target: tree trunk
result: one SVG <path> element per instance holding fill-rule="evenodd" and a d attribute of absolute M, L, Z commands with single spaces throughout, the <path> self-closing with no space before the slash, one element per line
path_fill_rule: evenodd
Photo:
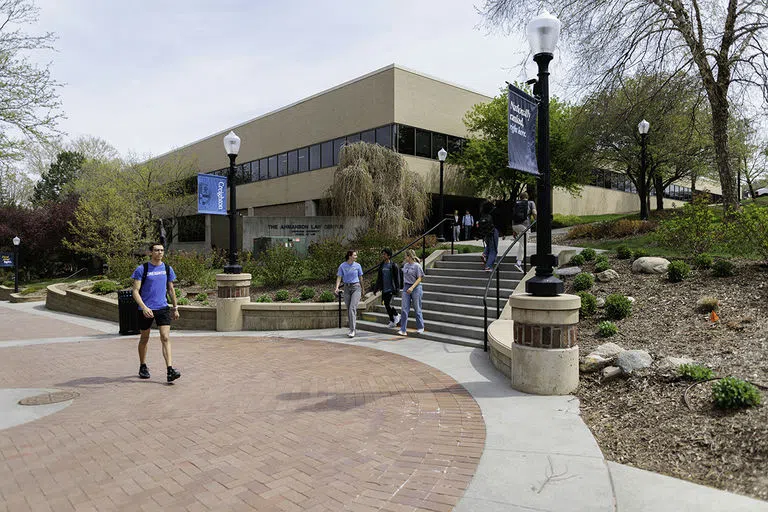
<path fill-rule="evenodd" d="M 696 174 L 692 174 L 691 177 L 691 193 L 692 197 L 694 196 L 696 192 L 696 188 L 697 176 Z"/>
<path fill-rule="evenodd" d="M 663 192 L 664 189 L 663 180 L 661 176 L 655 173 L 653 177 L 654 182 L 654 186 L 656 190 L 656 210 L 661 212 L 664 208 L 663 199 L 664 199 Z"/>
<path fill-rule="evenodd" d="M 734 209 L 738 207 L 738 199 L 736 191 L 736 183 L 729 156 L 728 139 L 728 101 L 724 94 L 720 94 L 720 88 L 718 88 L 714 95 L 710 95 L 710 102 L 712 110 L 712 125 L 714 146 L 720 181 L 722 192 L 722 199 L 724 210 Z"/>

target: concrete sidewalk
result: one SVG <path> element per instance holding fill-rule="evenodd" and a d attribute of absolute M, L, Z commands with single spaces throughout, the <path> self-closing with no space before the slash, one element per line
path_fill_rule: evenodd
<path fill-rule="evenodd" d="M 768 503 L 606 461 L 592 435 L 580 417 L 578 399 L 572 396 L 548 397 L 528 395 L 514 391 L 507 380 L 492 366 L 486 353 L 479 349 L 441 344 L 419 339 L 361 332 L 351 341 L 347 339 L 345 330 L 330 330 L 228 333 L 175 331 L 173 337 L 216 339 L 221 338 L 277 338 L 311 340 L 364 347 L 399 355 L 428 365 L 448 375 L 467 390 L 480 408 L 485 424 L 485 445 L 474 475 L 454 510 L 461 512 L 558 511 L 671 511 L 768 511 Z M 0 315 L 24 321 L 32 334 L 39 327 L 45 336 L 12 336 L 10 331 L 0 331 L 0 356 L 4 347 L 31 348 L 40 344 L 85 342 L 108 343 L 117 336 L 117 324 L 46 311 L 41 304 L 0 304 Z M 83 333 L 73 335 L 65 328 L 66 336 L 51 336 L 44 324 L 59 321 L 70 329 L 83 329 Z M 10 406 L 0 399 L 0 415 Z"/>

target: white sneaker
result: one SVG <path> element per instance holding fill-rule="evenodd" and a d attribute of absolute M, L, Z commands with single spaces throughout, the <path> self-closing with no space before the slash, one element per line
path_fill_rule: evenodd
<path fill-rule="evenodd" d="M 401 319 L 401 314 L 397 314 L 395 317 L 394 322 L 395 324 L 399 324 Z"/>
<path fill-rule="evenodd" d="M 516 263 L 515 262 L 514 267 L 518 272 L 524 272 L 522 268 L 519 264 L 520 263 Z"/>
<path fill-rule="evenodd" d="M 422 329 L 418 329 L 415 331 L 419 334 L 425 333 L 424 332 L 424 328 L 420 328 Z"/>
<path fill-rule="evenodd" d="M 403 336 L 407 336 L 407 333 L 405 331 L 399 330 L 397 333 L 398 335 Z"/>
<path fill-rule="evenodd" d="M 390 321 L 387 325 L 388 328 L 392 328 L 396 327 L 396 323 L 392 321 Z"/>
<path fill-rule="evenodd" d="M 354 338 L 355 336 L 355 331 L 351 331 L 349 332 L 348 332 L 347 336 L 350 338 Z"/>

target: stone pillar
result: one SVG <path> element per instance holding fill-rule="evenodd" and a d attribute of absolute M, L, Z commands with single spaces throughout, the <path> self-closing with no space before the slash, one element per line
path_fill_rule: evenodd
<path fill-rule="evenodd" d="M 510 297 L 511 316 L 514 323 L 514 336 L 511 348 L 511 375 L 512 387 L 523 392 L 544 395 L 559 395 L 570 394 L 577 388 L 579 381 L 578 347 L 577 341 L 580 300 L 579 296 L 564 294 L 553 297 L 538 297 L 528 294 L 515 294 Z"/>
<path fill-rule="evenodd" d="M 224 332 L 241 331 L 243 324 L 243 315 L 241 307 L 242 305 L 250 302 L 250 294 L 251 274 L 245 273 L 239 274 L 216 274 L 217 288 L 217 314 L 216 319 L 217 327 L 217 331 Z"/>

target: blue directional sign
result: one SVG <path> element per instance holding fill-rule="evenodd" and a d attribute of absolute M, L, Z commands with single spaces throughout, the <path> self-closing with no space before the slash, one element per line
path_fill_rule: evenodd
<path fill-rule="evenodd" d="M 536 99 L 514 86 L 509 85 L 508 102 L 508 167 L 533 175 L 539 175 L 536 154 L 536 139 L 537 107 Z"/>
<path fill-rule="evenodd" d="M 0 253 L 0 267 L 14 267 L 13 255 L 10 253 Z"/>
<path fill-rule="evenodd" d="M 227 215 L 227 177 L 208 174 L 198 174 L 198 213 L 204 214 Z"/>

